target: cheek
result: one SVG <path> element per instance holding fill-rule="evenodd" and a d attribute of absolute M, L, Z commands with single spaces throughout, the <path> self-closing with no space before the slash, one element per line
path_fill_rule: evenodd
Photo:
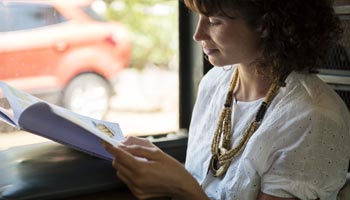
<path fill-rule="evenodd" d="M 253 37 L 249 35 L 245 35 L 239 34 L 240 35 L 234 34 L 232 34 L 231 37 L 226 37 L 226 38 L 223 42 L 224 47 L 226 47 L 229 51 L 228 53 L 237 55 L 238 56 L 242 56 L 247 57 L 246 59 L 250 57 L 255 57 L 255 55 L 258 51 L 258 48 L 256 38 Z"/>

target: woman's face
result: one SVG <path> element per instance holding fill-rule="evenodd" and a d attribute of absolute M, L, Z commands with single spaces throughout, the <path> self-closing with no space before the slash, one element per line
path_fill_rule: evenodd
<path fill-rule="evenodd" d="M 255 34 L 247 25 L 243 19 L 239 17 L 235 18 L 230 18 L 223 16 L 212 16 L 208 17 L 200 14 L 197 26 L 196 31 L 193 37 L 195 41 L 201 42 L 202 47 L 204 52 L 208 57 L 210 63 L 216 66 L 222 66 L 239 63 L 244 64 L 249 64 L 257 58 L 259 54 L 258 51 L 257 38 Z"/>

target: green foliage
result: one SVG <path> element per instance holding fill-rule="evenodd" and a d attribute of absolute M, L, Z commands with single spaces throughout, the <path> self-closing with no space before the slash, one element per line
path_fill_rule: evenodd
<path fill-rule="evenodd" d="M 137 68 L 141 69 L 147 65 L 152 64 L 164 66 L 168 66 L 169 62 L 177 55 L 178 43 L 178 0 L 104 0 L 107 6 L 106 18 L 110 20 L 117 20 L 122 22 L 129 30 L 133 44 L 133 48 L 131 66 Z"/>

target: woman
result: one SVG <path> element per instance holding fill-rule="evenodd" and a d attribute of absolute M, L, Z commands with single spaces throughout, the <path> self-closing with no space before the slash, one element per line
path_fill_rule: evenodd
<path fill-rule="evenodd" d="M 147 141 L 133 137 L 126 140 L 125 145 L 116 148 L 106 144 L 106 149 L 115 156 L 114 166 L 120 179 L 124 181 L 135 195 L 140 198 L 167 196 L 180 199 L 234 199 L 238 200 L 269 199 L 308 199 L 335 200 L 338 192 L 344 183 L 348 167 L 350 136 L 349 132 L 350 116 L 345 105 L 332 89 L 309 71 L 318 66 L 327 49 L 339 36 L 341 30 L 329 0 L 204 0 L 185 0 L 186 5 L 200 16 L 193 39 L 200 42 L 208 59 L 215 67 L 208 72 L 201 81 L 189 131 L 189 138 L 186 162 L 186 168 Z"/>

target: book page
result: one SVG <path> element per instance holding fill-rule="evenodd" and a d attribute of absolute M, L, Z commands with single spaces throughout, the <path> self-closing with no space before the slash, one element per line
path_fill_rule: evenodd
<path fill-rule="evenodd" d="M 121 130 L 119 124 L 101 120 L 93 119 L 89 117 L 78 114 L 66 109 L 54 105 L 50 105 L 51 108 L 54 113 L 72 122 L 89 131 L 93 134 L 105 141 L 115 146 L 118 146 L 120 142 L 125 140 L 123 139 L 125 139 Z"/>
<path fill-rule="evenodd" d="M 76 114 L 66 109 L 43 102 L 38 102 L 25 110 L 20 117 L 19 122 L 20 125 L 23 129 L 36 134 L 52 140 L 75 149 L 104 159 L 111 160 L 114 158 L 106 151 L 101 143 L 101 139 L 115 146 L 119 145 L 119 143 L 125 139 L 120 129 L 118 124 L 94 119 Z"/>
<path fill-rule="evenodd" d="M 7 99 L 11 107 L 12 111 L 13 112 L 7 111 L 4 108 L 0 110 L 1 114 L 0 116 L 3 120 L 3 121 L 12 123 L 14 125 L 19 128 L 18 119 L 22 112 L 31 105 L 40 101 L 42 101 L 26 92 L 18 90 L 12 87 L 1 81 L 0 82 L 0 86 L 4 95 Z"/>
<path fill-rule="evenodd" d="M 2 107 L 0 107 L 0 120 L 1 120 L 10 125 L 14 127 L 19 128 L 17 124 L 17 120 L 15 118 L 13 114 L 13 111 L 9 109 L 6 109 Z"/>
<path fill-rule="evenodd" d="M 112 159 L 111 155 L 104 149 L 101 143 L 101 139 L 115 146 L 119 145 L 119 143 L 125 139 L 118 124 L 110 122 L 95 119 L 75 113 L 67 109 L 51 104 L 33 96 L 26 92 L 11 87 L 5 83 L 0 81 L 0 86 L 11 107 L 12 111 L 4 108 L 0 108 L 0 118 L 9 124 L 21 129 L 49 139 L 68 146 L 86 153 L 110 160 Z"/>

